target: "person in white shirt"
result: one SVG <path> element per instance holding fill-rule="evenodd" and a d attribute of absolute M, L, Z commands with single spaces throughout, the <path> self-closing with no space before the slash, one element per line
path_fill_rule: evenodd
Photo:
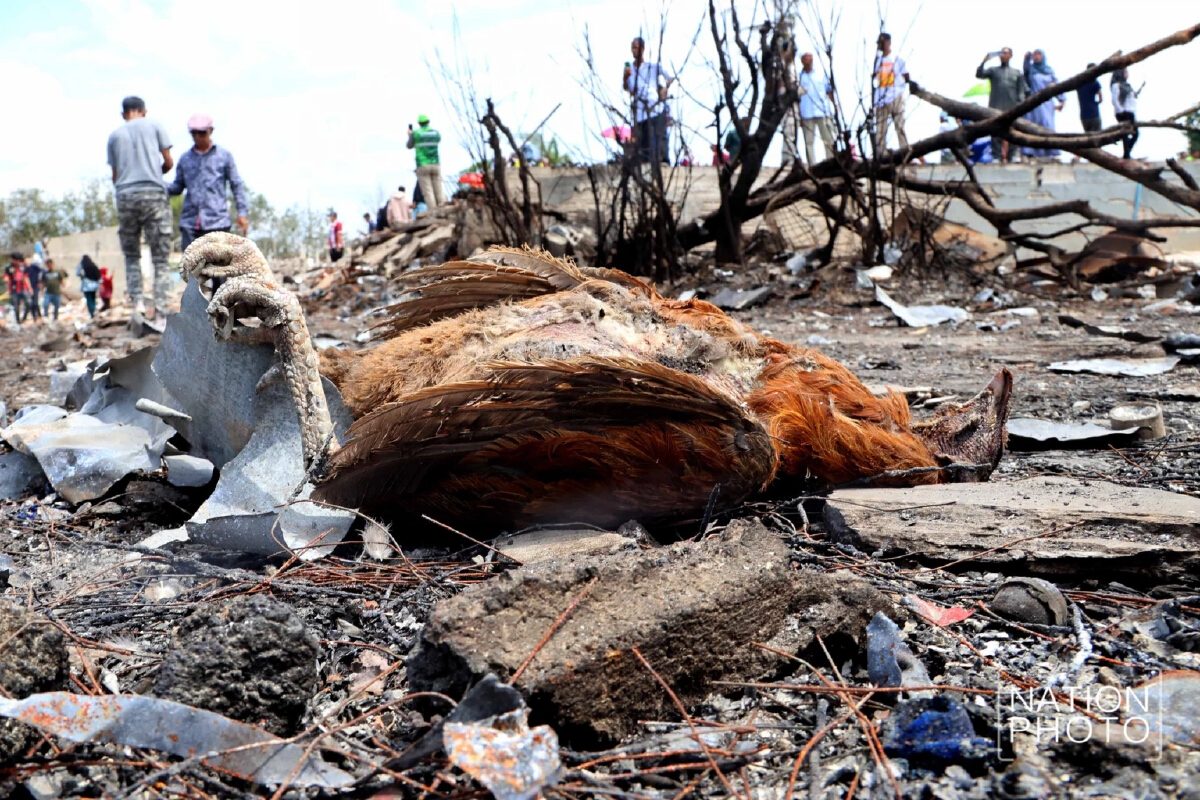
<path fill-rule="evenodd" d="M 833 93 L 830 81 L 823 76 L 818 76 L 814 69 L 814 55 L 809 51 L 801 56 L 802 71 L 799 76 L 799 86 L 801 95 L 799 103 L 800 114 L 805 144 L 806 158 L 810 167 L 816 163 L 815 152 L 815 140 L 818 132 L 823 143 L 825 159 L 832 158 L 836 150 L 836 137 L 832 117 Z"/>
<path fill-rule="evenodd" d="M 658 64 L 644 60 L 645 44 L 641 36 L 632 40 L 630 49 L 635 61 L 626 63 L 623 80 L 623 89 L 631 95 L 635 127 L 634 134 L 640 162 L 657 163 L 667 159 L 667 152 L 663 144 L 667 137 L 667 115 L 666 106 L 669 88 L 675 79 Z"/>
<path fill-rule="evenodd" d="M 900 149 L 908 149 L 908 142 L 904 127 L 905 90 L 909 77 L 905 60 L 891 52 L 891 34 L 881 33 L 877 41 L 878 53 L 876 57 L 873 77 L 874 99 L 875 148 L 877 152 L 885 152 L 889 123 L 895 125 Z"/>
<path fill-rule="evenodd" d="M 798 159 L 799 106 L 797 101 L 786 108 L 780 126 L 782 141 L 781 166 L 787 168 Z M 798 96 L 803 96 L 803 90 L 799 88 L 795 68 L 795 60 L 796 50 L 794 41 L 789 38 L 783 44 L 780 50 L 780 60 L 783 79 L 779 81 L 777 93 L 781 98 L 791 88 L 795 89 Z"/>
<path fill-rule="evenodd" d="M 1110 89 L 1115 116 L 1118 122 L 1136 123 L 1136 109 L 1138 97 L 1141 90 L 1134 90 L 1128 80 L 1128 70 L 1119 68 L 1112 73 Z M 1124 153 L 1123 158 L 1127 160 L 1131 158 L 1133 147 L 1138 139 L 1138 130 L 1135 126 L 1130 133 L 1125 135 L 1122 139 Z"/>

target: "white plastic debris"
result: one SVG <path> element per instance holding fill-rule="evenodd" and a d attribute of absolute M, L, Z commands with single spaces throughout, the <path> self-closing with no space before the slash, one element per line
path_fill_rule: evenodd
<path fill-rule="evenodd" d="M 921 306 L 905 306 L 891 298 L 882 288 L 875 286 L 876 300 L 888 308 L 908 326 L 917 328 L 937 325 L 943 322 L 959 322 L 968 318 L 969 314 L 965 309 L 943 305 Z"/>
<path fill-rule="evenodd" d="M 47 733 L 75 742 L 97 742 L 162 751 L 187 759 L 204 753 L 203 763 L 217 770 L 264 785 L 335 788 L 351 785 L 354 777 L 319 758 L 302 745 L 291 744 L 259 728 L 210 712 L 167 700 L 132 695 L 89 696 L 63 692 L 47 692 L 16 700 L 0 698 L 0 716 L 16 719 Z"/>

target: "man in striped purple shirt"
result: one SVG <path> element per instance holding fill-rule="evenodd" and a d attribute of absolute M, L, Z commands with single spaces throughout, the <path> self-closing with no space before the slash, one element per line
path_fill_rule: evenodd
<path fill-rule="evenodd" d="M 195 239 L 209 232 L 231 230 L 227 186 L 232 187 L 237 210 L 236 223 L 242 236 L 248 232 L 248 209 L 244 184 L 239 174 L 232 153 L 212 142 L 213 123 L 210 116 L 196 113 L 187 121 L 194 147 L 182 154 L 176 166 L 175 180 L 167 187 L 169 195 L 178 195 L 186 191 L 180 219 L 181 251 Z"/>

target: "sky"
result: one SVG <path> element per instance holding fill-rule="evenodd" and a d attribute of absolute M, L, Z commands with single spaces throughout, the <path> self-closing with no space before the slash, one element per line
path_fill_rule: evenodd
<path fill-rule="evenodd" d="M 405 149 L 407 125 L 426 113 L 443 135 L 443 174 L 454 175 L 472 162 L 453 117 L 457 87 L 444 81 L 442 63 L 461 78 L 469 73 L 479 98 L 493 97 L 501 117 L 515 132 L 526 133 L 561 103 L 543 129 L 579 160 L 604 160 L 606 143 L 597 133 L 612 123 L 583 89 L 590 73 L 582 53 L 590 41 L 596 77 L 615 102 L 631 37 L 642 33 L 650 45 L 649 57 L 678 75 L 675 107 L 691 149 L 702 159 L 713 136 L 708 108 L 719 91 L 710 65 L 715 53 L 702 0 L 355 0 L 285 4 L 255 0 L 0 0 L 0 72 L 15 118 L 5 125 L 0 152 L 0 196 L 19 188 L 38 188 L 56 194 L 77 189 L 87 180 L 110 177 L 104 152 L 107 135 L 120 123 L 120 99 L 131 93 L 145 98 L 149 115 L 165 123 L 177 156 L 190 144 L 185 120 L 198 111 L 213 116 L 215 142 L 233 152 L 246 183 L 280 208 L 296 204 L 316 210 L 337 208 L 343 219 L 356 220 L 380 204 L 397 183 L 414 184 L 412 152 Z M 844 107 L 866 79 L 881 18 L 918 83 L 955 98 L 977 83 L 973 71 L 986 53 L 1010 45 L 1018 55 L 1039 47 L 1061 78 L 1118 50 L 1131 50 L 1200 21 L 1196 0 L 1008 0 L 996 4 L 959 0 L 813 0 L 799 3 L 797 40 L 801 50 L 822 50 L 820 30 L 835 30 L 833 70 Z M 1162 118 L 1200 100 L 1195 78 L 1200 42 L 1167 51 L 1131 69 L 1133 85 L 1147 84 L 1139 102 L 1139 119 Z M 1145 130 L 1134 155 L 1162 158 L 1183 149 L 1182 133 Z M 937 132 L 938 110 L 910 97 L 908 135 L 914 139 Z M 763 1 L 737 0 L 743 28 L 763 18 Z M 1060 131 L 1081 131 L 1073 95 L 1058 118 Z M 1113 121 L 1105 78 L 1104 120 Z M 778 144 L 767 160 L 778 162 Z"/>

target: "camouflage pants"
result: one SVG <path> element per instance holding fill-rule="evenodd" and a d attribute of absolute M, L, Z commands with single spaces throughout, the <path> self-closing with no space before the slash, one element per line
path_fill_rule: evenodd
<path fill-rule="evenodd" d="M 142 298 L 141 239 L 143 235 L 150 250 L 154 272 L 153 308 L 160 314 L 166 314 L 171 280 L 168 258 L 172 239 L 172 216 L 165 192 L 149 191 L 131 192 L 117 198 L 119 225 L 119 237 L 125 260 L 127 292 L 131 302 L 136 305 Z"/>

